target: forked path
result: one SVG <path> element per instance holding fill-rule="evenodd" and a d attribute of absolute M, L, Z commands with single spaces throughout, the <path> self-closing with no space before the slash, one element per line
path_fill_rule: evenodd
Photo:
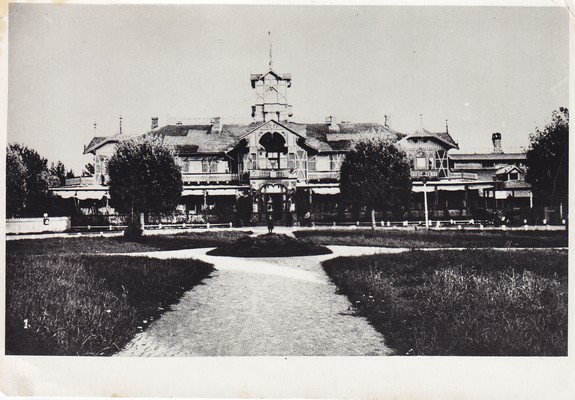
<path fill-rule="evenodd" d="M 334 254 L 318 256 L 279 258 L 243 258 L 206 256 L 207 249 L 202 249 L 141 253 L 151 257 L 166 258 L 196 258 L 213 264 L 217 270 L 202 284 L 185 293 L 178 303 L 172 307 L 172 311 L 166 312 L 145 331 L 138 334 L 118 355 L 123 356 L 319 356 L 384 355 L 392 353 L 382 338 L 365 319 L 352 315 L 347 297 L 335 293 L 336 289 L 320 266 L 320 262 L 338 255 L 355 255 L 381 252 L 382 248 L 330 246 Z"/>

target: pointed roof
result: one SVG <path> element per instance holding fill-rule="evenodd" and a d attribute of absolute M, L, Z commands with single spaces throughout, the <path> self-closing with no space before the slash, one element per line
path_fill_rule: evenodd
<path fill-rule="evenodd" d="M 85 148 L 83 154 L 94 153 L 96 149 L 97 149 L 108 143 L 115 143 L 121 141 L 127 137 L 121 133 L 116 134 L 111 136 L 103 137 L 94 137 L 90 142 Z"/>
<path fill-rule="evenodd" d="M 509 173 L 515 170 L 520 173 L 524 174 L 527 172 L 523 169 L 525 168 L 521 168 L 515 165 L 508 165 L 501 168 L 500 168 L 496 171 L 496 175 L 508 174 Z"/>
<path fill-rule="evenodd" d="M 411 134 L 407 135 L 406 140 L 416 138 L 433 138 L 438 140 L 443 143 L 452 148 L 459 149 L 458 145 L 453 139 L 448 132 L 431 132 L 424 128 L 420 128 Z"/>
<path fill-rule="evenodd" d="M 291 74 L 289 73 L 278 74 L 271 69 L 266 72 L 267 73 L 259 74 L 252 74 L 250 75 L 250 79 L 252 87 L 253 89 L 255 86 L 255 82 L 259 80 L 263 80 L 267 75 L 273 75 L 276 79 L 280 80 L 284 80 L 288 82 L 288 85 L 292 84 L 291 83 Z"/>

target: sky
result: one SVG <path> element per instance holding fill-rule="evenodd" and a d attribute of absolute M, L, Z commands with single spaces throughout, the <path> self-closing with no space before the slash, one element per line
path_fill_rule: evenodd
<path fill-rule="evenodd" d="M 117 134 L 121 115 L 123 134 L 136 135 L 148 131 L 154 115 L 162 126 L 179 118 L 199 123 L 219 115 L 224 122 L 249 123 L 255 95 L 249 81 L 250 74 L 267 72 L 271 37 L 274 71 L 293 75 L 287 99 L 293 106 L 293 122 L 323 122 L 330 115 L 349 122 L 381 122 L 387 114 L 392 128 L 407 134 L 422 126 L 433 131 L 445 130 L 445 120 L 449 120 L 449 131 L 463 152 L 491 151 L 491 133 L 501 131 L 504 151 L 516 151 L 529 145 L 529 134 L 550 121 L 552 111 L 568 104 L 569 44 L 568 15 L 564 8 L 548 7 L 358 6 L 186 5 L 97 5 L 11 4 L 9 18 L 8 102 L 7 141 L 29 145 L 50 161 L 61 161 L 78 174 L 91 157 L 81 155 L 92 137 Z"/>

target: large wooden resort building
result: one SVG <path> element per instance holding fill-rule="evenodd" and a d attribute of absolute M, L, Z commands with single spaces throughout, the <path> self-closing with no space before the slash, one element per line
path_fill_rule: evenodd
<path fill-rule="evenodd" d="M 203 124 L 187 124 L 180 122 L 159 127 L 158 118 L 152 118 L 149 132 L 142 133 L 157 135 L 174 145 L 181 168 L 184 186 L 180 203 L 172 222 L 231 222 L 237 217 L 238 203 L 251 202 L 252 222 L 262 221 L 271 216 L 279 223 L 297 223 L 308 213 L 317 221 L 354 221 L 364 218 L 364 211 L 343 204 L 339 191 L 339 169 L 346 154 L 356 140 L 367 138 L 384 138 L 394 142 L 406 151 L 412 165 L 413 199 L 403 215 L 378 215 L 383 219 L 421 219 L 423 215 L 423 193 L 427 192 L 431 219 L 472 218 L 479 210 L 492 212 L 529 207 L 531 193 L 524 179 L 525 153 L 506 154 L 501 151 L 501 134 L 493 134 L 494 150 L 485 154 L 450 154 L 459 147 L 448 131 L 447 123 L 444 132 L 431 132 L 422 127 L 412 134 L 399 133 L 385 123 L 345 123 L 330 117 L 318 123 L 299 123 L 292 120 L 292 107 L 286 98 L 291 84 L 291 75 L 277 73 L 270 67 L 266 73 L 251 75 L 250 80 L 256 99 L 251 111 L 253 121 L 248 124 L 227 124 L 220 118 L 212 118 Z M 115 145 L 127 137 L 121 133 L 106 137 L 94 137 L 83 151 L 94 156 L 94 176 L 68 179 L 65 186 L 54 190 L 54 194 L 74 203 L 77 216 L 89 214 L 103 216 L 115 214 L 108 202 L 106 161 L 113 153 Z"/>

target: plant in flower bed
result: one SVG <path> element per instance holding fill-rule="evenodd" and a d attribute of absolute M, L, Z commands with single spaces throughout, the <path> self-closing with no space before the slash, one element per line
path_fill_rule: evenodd
<path fill-rule="evenodd" d="M 183 293 L 198 284 L 212 272 L 214 267 L 201 261 L 172 259 L 162 260 L 143 257 L 87 255 L 61 255 L 29 256 L 21 255 L 8 255 L 6 267 L 6 354 L 63 355 L 110 355 L 123 347 L 135 333 L 142 330 L 172 304 L 176 302 Z"/>
<path fill-rule="evenodd" d="M 338 229 L 316 230 L 297 231 L 293 234 L 298 238 L 322 245 L 383 246 L 388 247 L 415 248 L 421 247 L 432 248 L 457 247 L 473 248 L 492 247 L 523 247 L 527 248 L 568 247 L 568 236 L 566 231 L 489 231 L 477 232 L 448 230 L 444 231 L 426 230 L 417 231 L 393 230 L 377 230 L 374 236 L 369 229 Z"/>
<path fill-rule="evenodd" d="M 444 250 L 440 251 L 412 251 L 403 253 L 354 257 L 341 257 L 322 262 L 323 267 L 340 292 L 348 296 L 357 314 L 365 317 L 386 339 L 388 344 L 400 354 L 426 355 L 495 356 L 567 356 L 567 252 L 551 250 L 506 252 L 502 251 L 474 250 L 468 251 Z"/>
<path fill-rule="evenodd" d="M 215 231 L 192 232 L 164 235 L 148 235 L 133 239 L 128 239 L 124 237 L 72 237 L 41 239 L 31 239 L 11 240 L 6 242 L 6 248 L 7 254 L 55 254 L 120 253 L 184 249 L 206 247 L 213 247 L 232 242 L 251 233 L 247 231 Z"/>
<path fill-rule="evenodd" d="M 233 243 L 219 247 L 208 252 L 208 255 L 244 257 L 278 257 L 301 256 L 331 254 L 332 252 L 328 248 L 297 239 L 283 234 L 275 234 L 271 233 L 254 237 L 247 237 L 241 238 Z"/>

